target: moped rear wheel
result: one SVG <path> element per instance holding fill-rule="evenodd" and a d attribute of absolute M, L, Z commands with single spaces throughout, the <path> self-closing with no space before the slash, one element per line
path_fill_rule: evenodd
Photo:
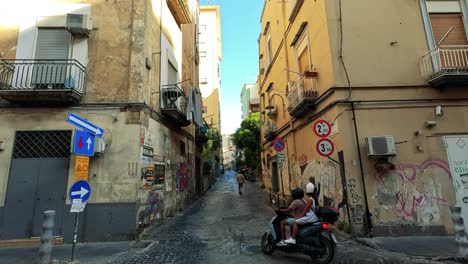
<path fill-rule="evenodd" d="M 311 256 L 312 260 L 312 263 L 317 264 L 327 264 L 333 261 L 335 254 L 335 246 L 333 242 L 329 239 L 323 236 L 320 236 L 321 252 L 317 255 Z"/>
<path fill-rule="evenodd" d="M 273 237 L 271 233 L 267 232 L 265 232 L 261 240 L 261 248 L 264 254 L 271 255 L 274 251 L 275 249 L 275 245 Z"/>

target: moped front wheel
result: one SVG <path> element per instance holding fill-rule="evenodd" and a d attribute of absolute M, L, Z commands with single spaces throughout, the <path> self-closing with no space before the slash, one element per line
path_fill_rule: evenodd
<path fill-rule="evenodd" d="M 274 238 L 270 232 L 265 232 L 261 240 L 261 248 L 264 254 L 270 255 L 274 252 L 275 248 Z"/>

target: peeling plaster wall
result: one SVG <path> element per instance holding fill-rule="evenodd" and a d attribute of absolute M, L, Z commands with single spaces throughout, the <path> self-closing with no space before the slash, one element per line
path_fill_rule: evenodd
<path fill-rule="evenodd" d="M 137 179 L 130 174 L 129 163 L 137 161 L 139 156 L 138 139 L 138 125 L 125 125 L 125 113 L 120 113 L 119 109 L 97 110 L 90 109 L 82 110 L 75 109 L 75 113 L 102 127 L 105 131 L 106 151 L 101 157 L 94 157 L 90 159 L 89 180 L 93 190 L 89 203 L 124 202 L 135 202 L 136 196 Z M 7 187 L 9 166 L 13 148 L 15 131 L 22 130 L 72 130 L 77 128 L 65 122 L 68 111 L 44 109 L 35 109 L 33 114 L 27 109 L 13 111 L 4 108 L 0 112 L 0 122 L 2 126 L 0 133 L 0 138 L 6 139 L 6 149 L 0 153 L 0 206 L 3 206 Z M 71 155 L 67 191 L 73 182 L 74 166 L 74 155 Z"/>

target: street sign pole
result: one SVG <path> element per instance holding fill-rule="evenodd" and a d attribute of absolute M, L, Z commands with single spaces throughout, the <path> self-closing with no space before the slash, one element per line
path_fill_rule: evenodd
<path fill-rule="evenodd" d="M 75 222 L 73 234 L 73 240 L 71 256 L 71 261 L 73 262 L 74 260 L 75 250 L 77 239 L 77 233 L 78 229 L 79 217 L 78 218 L 79 213 L 77 211 L 75 214 Z"/>

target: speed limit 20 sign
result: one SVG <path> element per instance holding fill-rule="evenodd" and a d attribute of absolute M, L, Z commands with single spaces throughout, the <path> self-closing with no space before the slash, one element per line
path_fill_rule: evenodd
<path fill-rule="evenodd" d="M 332 155 L 334 151 L 334 145 L 332 141 L 326 138 L 321 138 L 317 143 L 316 147 L 318 154 L 324 157 L 328 157 Z"/>
<path fill-rule="evenodd" d="M 325 120 L 319 120 L 314 123 L 314 132 L 317 136 L 321 138 L 325 138 L 329 136 L 331 133 L 331 126 L 329 122 Z"/>

